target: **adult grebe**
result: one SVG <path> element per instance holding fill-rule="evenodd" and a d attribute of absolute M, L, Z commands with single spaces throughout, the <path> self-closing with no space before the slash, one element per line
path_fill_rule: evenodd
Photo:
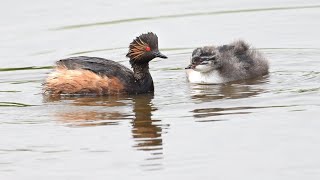
<path fill-rule="evenodd" d="M 96 57 L 87 57 L 83 56 L 64 59 L 58 61 L 55 71 L 51 73 L 44 83 L 44 88 L 45 92 L 53 95 L 68 94 L 82 94 L 100 95 L 123 94 L 136 94 L 153 92 L 154 90 L 153 80 L 149 71 L 149 62 L 156 57 L 163 58 L 167 58 L 165 55 L 161 54 L 158 48 L 158 38 L 156 34 L 151 32 L 141 35 L 132 41 L 129 46 L 129 51 L 126 56 L 130 59 L 130 63 L 133 69 L 133 71 L 122 65 L 114 61 Z"/>

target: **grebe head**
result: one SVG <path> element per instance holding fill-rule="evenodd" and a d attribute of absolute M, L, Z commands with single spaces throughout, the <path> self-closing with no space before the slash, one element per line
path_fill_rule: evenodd
<path fill-rule="evenodd" d="M 147 63 L 153 59 L 157 57 L 166 59 L 168 57 L 160 53 L 160 52 L 158 48 L 158 39 L 157 35 L 151 32 L 145 34 L 143 34 L 138 37 L 137 37 L 131 42 L 129 46 L 129 50 L 126 56 L 126 57 L 130 58 L 130 63 L 133 64 L 140 64 Z"/>
<path fill-rule="evenodd" d="M 191 63 L 184 69 L 192 69 L 196 71 L 204 73 L 212 71 L 221 67 L 221 63 L 219 60 L 219 56 L 218 52 L 215 47 L 211 46 L 204 46 L 206 47 L 197 48 L 193 51 L 191 59 Z"/>

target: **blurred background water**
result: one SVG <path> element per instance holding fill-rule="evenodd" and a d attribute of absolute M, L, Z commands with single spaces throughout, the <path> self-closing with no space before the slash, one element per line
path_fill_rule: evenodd
<path fill-rule="evenodd" d="M 104 1 L 100 0 L 84 1 L 68 0 L 47 1 L 33 0 L 29 1 L 5 0 L 1 2 L 0 13 L 0 179 L 129 179 L 196 179 L 320 179 L 320 123 L 318 119 L 320 107 L 320 44 L 319 40 L 320 24 L 320 2 L 316 0 L 251 1 L 247 0 L 232 1 L 186 0 L 169 0 Z M 57 59 L 81 55 L 109 58 L 128 66 L 128 61 L 125 57 L 128 45 L 136 35 L 150 31 L 155 32 L 159 37 L 159 46 L 161 51 L 170 57 L 166 60 L 155 59 L 150 65 L 155 85 L 155 95 L 99 97 L 67 97 L 60 99 L 53 99 L 42 96 L 41 85 Z M 184 67 L 188 64 L 193 48 L 206 45 L 222 45 L 238 39 L 244 39 L 263 52 L 270 61 L 271 68 L 269 76 L 260 79 L 220 85 L 194 85 L 186 82 Z"/>

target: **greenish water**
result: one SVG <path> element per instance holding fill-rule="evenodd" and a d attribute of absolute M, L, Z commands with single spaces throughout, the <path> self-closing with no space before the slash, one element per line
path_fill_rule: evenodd
<path fill-rule="evenodd" d="M 11 1 L 5 0 L 1 6 L 0 71 L 0 179 L 108 179 L 282 179 L 320 179 L 320 158 L 317 154 L 320 150 L 319 116 L 320 106 L 320 42 L 318 37 L 320 30 L 320 3 L 314 0 L 302 1 L 223 1 L 219 2 L 203 0 L 197 1 L 186 0 L 136 1 L 107 2 L 100 0 L 81 2 L 75 0 L 46 2 L 33 0 L 26 2 Z M 128 44 L 140 33 L 154 31 L 159 37 L 159 49 L 170 58 L 164 60 L 156 59 L 150 63 L 151 73 L 155 83 L 155 93 L 151 95 L 96 97 L 66 97 L 60 98 L 42 96 L 42 83 L 52 69 L 56 60 L 67 57 L 81 55 L 102 57 L 114 60 L 129 67 L 129 63 L 125 56 Z M 249 42 L 269 59 L 271 67 L 269 75 L 258 79 L 219 85 L 201 85 L 189 84 L 186 80 L 184 69 L 188 64 L 192 50 L 197 47 L 207 45 L 221 45 L 237 39 L 243 39 Z"/>

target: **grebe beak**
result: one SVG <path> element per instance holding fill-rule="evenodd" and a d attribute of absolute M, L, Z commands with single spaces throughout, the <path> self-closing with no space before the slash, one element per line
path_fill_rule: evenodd
<path fill-rule="evenodd" d="M 155 56 L 160 58 L 167 59 L 167 56 L 163 55 L 162 53 L 158 51 L 159 52 L 155 52 L 154 54 Z"/>

